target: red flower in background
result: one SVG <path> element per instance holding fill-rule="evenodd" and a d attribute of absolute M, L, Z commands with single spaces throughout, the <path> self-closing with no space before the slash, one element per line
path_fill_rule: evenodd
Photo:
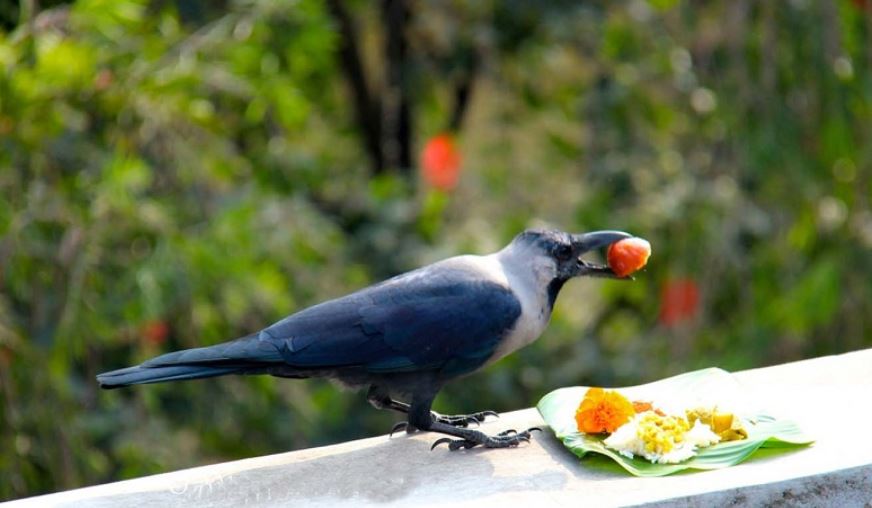
<path fill-rule="evenodd" d="M 699 303 L 699 290 L 696 282 L 692 279 L 671 279 L 666 282 L 661 293 L 661 308 L 659 318 L 660 322 L 666 326 L 673 326 L 683 321 L 693 318 L 697 314 Z"/>
<path fill-rule="evenodd" d="M 113 73 L 107 69 L 103 69 L 96 74 L 94 78 L 94 88 L 98 91 L 102 91 L 107 89 L 113 83 L 114 79 Z"/>
<path fill-rule="evenodd" d="M 165 342 L 169 334 L 169 325 L 164 320 L 153 320 L 145 323 L 142 328 L 142 334 L 146 342 L 153 345 L 159 345 Z"/>
<path fill-rule="evenodd" d="M 454 138 L 451 134 L 439 134 L 429 139 L 422 150 L 421 159 L 421 166 L 423 179 L 431 187 L 444 191 L 451 191 L 456 187 L 459 177 L 461 157 Z"/>

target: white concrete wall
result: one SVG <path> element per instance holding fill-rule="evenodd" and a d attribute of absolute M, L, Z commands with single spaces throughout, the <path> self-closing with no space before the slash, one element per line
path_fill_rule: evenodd
<path fill-rule="evenodd" d="M 872 507 L 872 349 L 853 353 L 736 373 L 736 377 L 771 414 L 793 419 L 818 440 L 812 447 L 784 452 L 762 451 L 743 464 L 722 470 L 682 474 L 661 478 L 634 478 L 602 459 L 577 460 L 547 431 L 535 434 L 532 442 L 516 449 L 449 452 L 443 447 L 429 451 L 436 434 L 387 436 L 197 468 L 21 500 L 2 505 L 11 508 L 57 506 L 230 506 L 347 506 L 436 505 L 456 507 L 511 506 L 619 506 L 643 504 L 689 506 L 803 506 Z M 509 428 L 520 429 L 543 424 L 534 408 L 508 413 L 481 428 L 491 434 Z"/>

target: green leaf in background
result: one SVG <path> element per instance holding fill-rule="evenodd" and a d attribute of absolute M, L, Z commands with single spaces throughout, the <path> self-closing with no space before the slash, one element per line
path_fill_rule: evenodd
<path fill-rule="evenodd" d="M 664 476 L 688 469 L 708 470 L 728 467 L 743 461 L 761 447 L 780 448 L 792 448 L 810 444 L 814 441 L 804 434 L 794 422 L 776 419 L 751 408 L 749 401 L 743 399 L 740 385 L 728 372 L 715 368 L 709 368 L 680 375 L 644 385 L 623 388 L 619 391 L 631 400 L 654 401 L 657 406 L 683 401 L 683 407 L 718 404 L 735 409 L 739 415 L 753 415 L 744 419 L 749 435 L 745 440 L 727 442 L 700 449 L 696 456 L 680 464 L 654 464 L 643 458 L 636 457 L 631 459 L 607 448 L 603 443 L 603 437 L 578 432 L 575 419 L 575 412 L 589 387 L 567 387 L 550 392 L 541 399 L 537 406 L 542 417 L 568 449 L 580 458 L 591 452 L 608 456 L 634 476 Z"/>

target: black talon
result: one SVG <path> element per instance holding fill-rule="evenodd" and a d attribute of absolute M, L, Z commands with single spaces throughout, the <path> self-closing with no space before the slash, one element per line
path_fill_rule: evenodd
<path fill-rule="evenodd" d="M 402 421 L 395 424 L 394 424 L 389 434 L 389 438 L 393 436 L 394 433 L 400 430 L 408 430 L 409 426 L 408 422 L 404 421 Z"/>
<path fill-rule="evenodd" d="M 492 416 L 499 419 L 499 415 L 497 412 L 490 410 L 486 410 L 484 411 L 478 412 L 471 415 L 476 421 L 481 422 L 485 422 L 488 416 Z"/>
<path fill-rule="evenodd" d="M 453 440 L 449 438 L 441 438 L 437 440 L 432 444 L 430 449 L 431 451 L 441 444 L 446 443 L 450 444 L 449 445 L 449 449 L 451 449 L 451 445 L 452 445 L 454 440 Z"/>

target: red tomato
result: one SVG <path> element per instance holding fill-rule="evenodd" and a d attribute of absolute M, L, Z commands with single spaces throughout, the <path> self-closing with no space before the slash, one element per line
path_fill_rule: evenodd
<path fill-rule="evenodd" d="M 645 266 L 651 254 L 651 247 L 649 242 L 641 238 L 634 237 L 618 241 L 610 245 L 607 252 L 607 259 L 609 267 L 620 277 L 625 277 L 631 274 Z"/>

